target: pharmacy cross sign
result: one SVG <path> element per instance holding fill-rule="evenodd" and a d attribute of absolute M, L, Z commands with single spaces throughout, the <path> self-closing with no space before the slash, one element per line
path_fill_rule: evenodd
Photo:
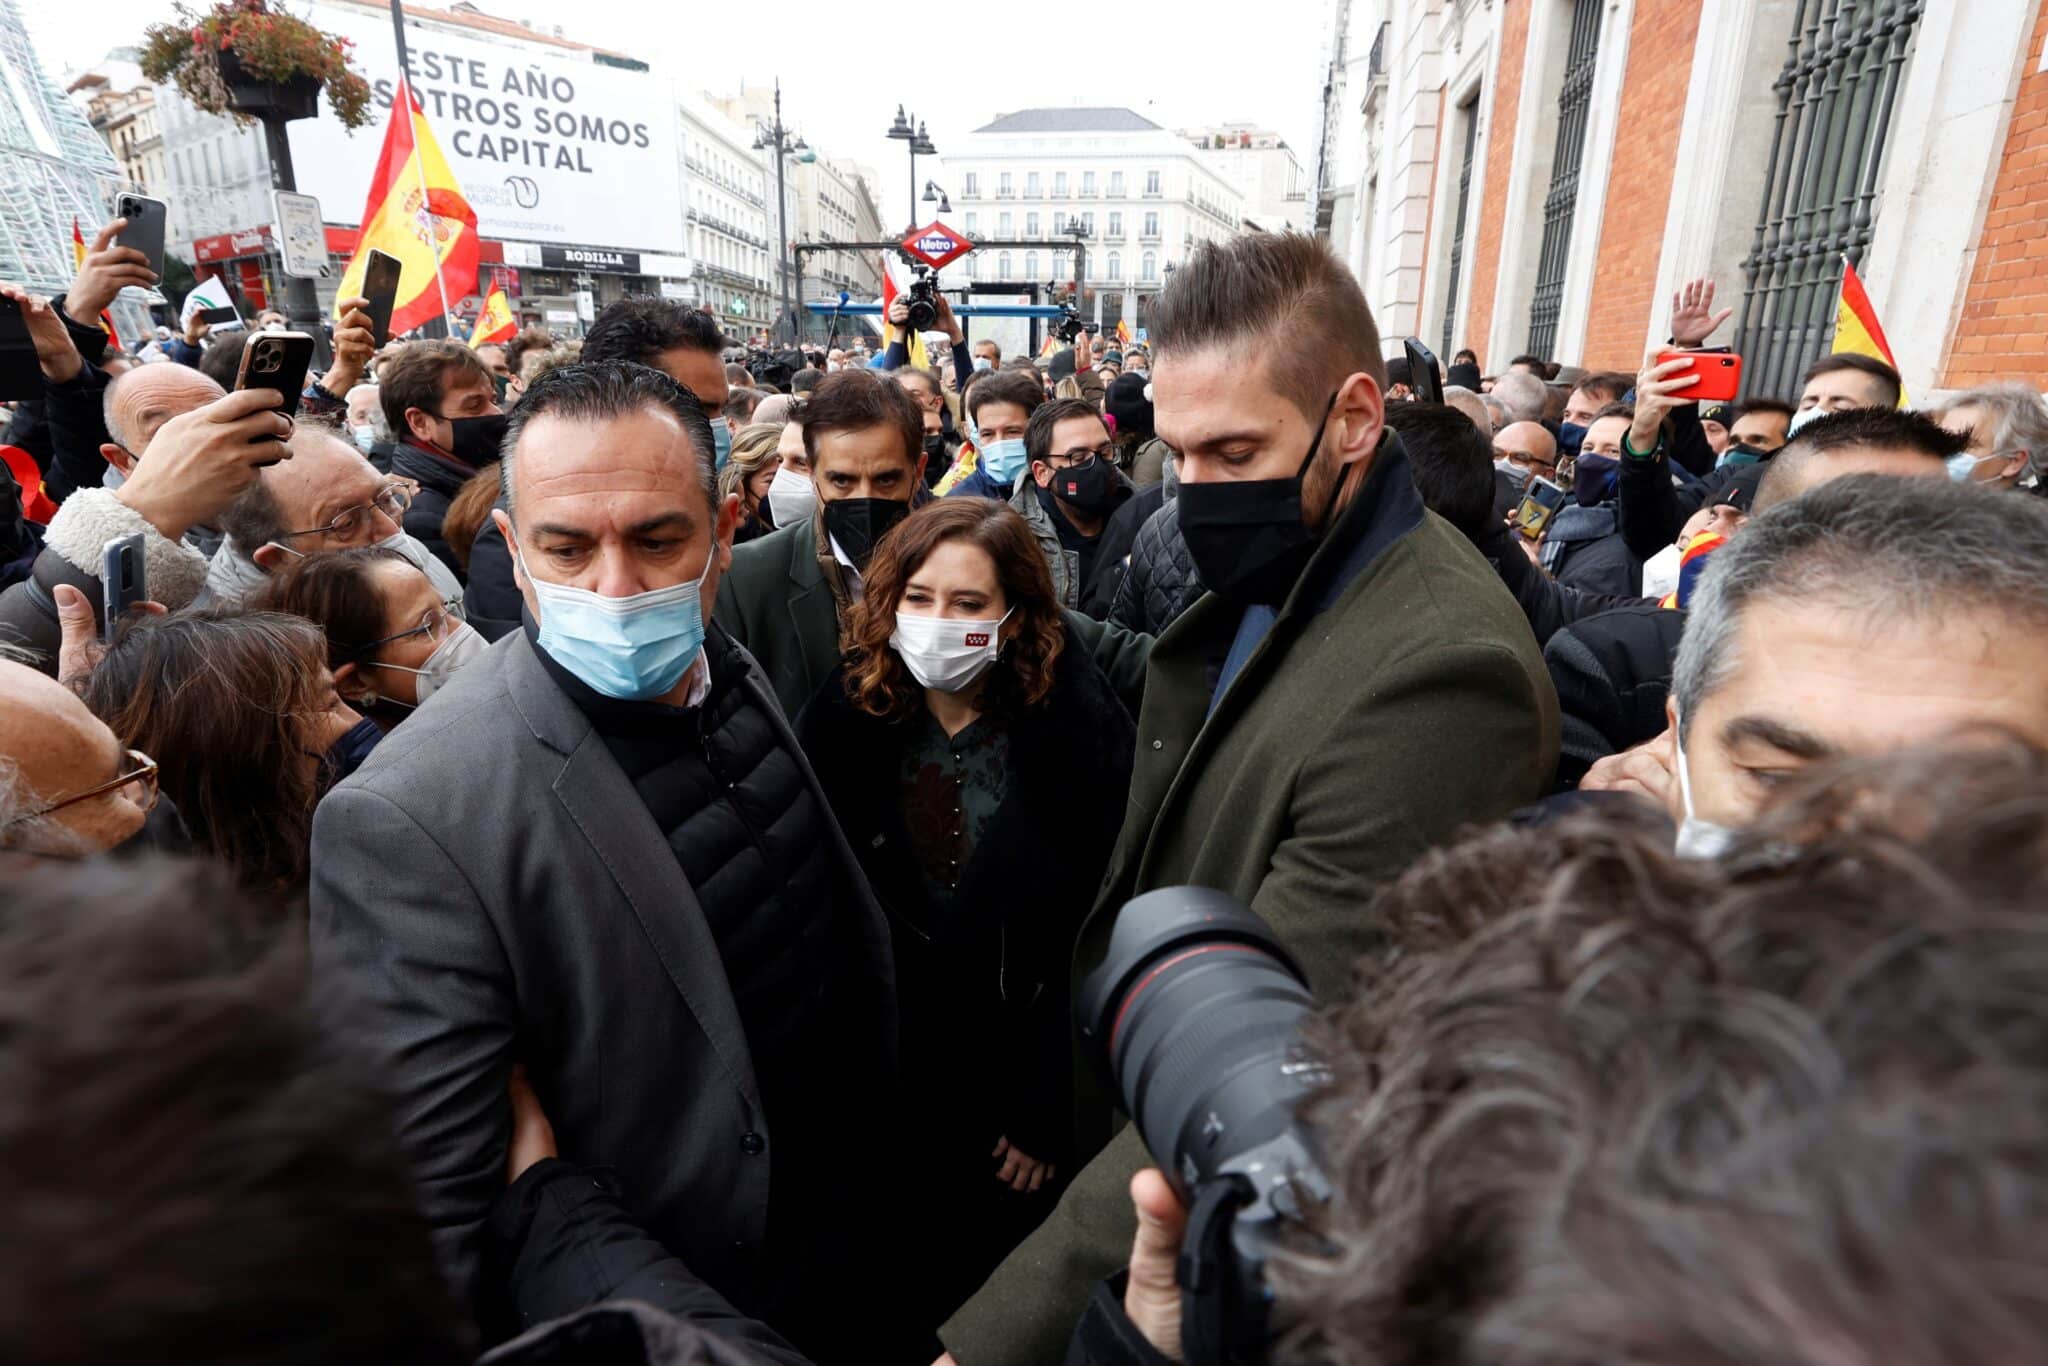
<path fill-rule="evenodd" d="M 913 256 L 935 268 L 941 268 L 972 250 L 973 244 L 942 223 L 936 220 L 927 226 L 914 231 L 902 241 L 901 247 Z"/>

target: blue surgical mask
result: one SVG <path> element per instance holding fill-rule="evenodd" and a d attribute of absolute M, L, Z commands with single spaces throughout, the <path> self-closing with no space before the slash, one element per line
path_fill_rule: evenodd
<path fill-rule="evenodd" d="M 1954 483 L 1965 484 L 1973 482 L 1976 467 L 1982 462 L 1997 457 L 1979 456 L 1964 452 L 1947 457 L 1945 462 L 1949 476 Z"/>
<path fill-rule="evenodd" d="M 365 456 L 371 453 L 376 443 L 375 427 L 369 424 L 357 424 L 351 428 L 354 443 Z"/>
<path fill-rule="evenodd" d="M 993 369 L 993 363 L 987 356 L 975 356 L 972 361 L 973 368 L 977 371 L 987 371 Z"/>
<path fill-rule="evenodd" d="M 714 442 L 715 462 L 715 469 L 722 471 L 728 461 L 732 443 L 730 420 L 720 417 L 710 422 Z"/>
<path fill-rule="evenodd" d="M 991 442 L 981 448 L 981 467 L 991 479 L 1005 485 L 1013 484 L 1028 462 L 1025 442 L 1021 437 Z"/>
<path fill-rule="evenodd" d="M 701 654 L 705 632 L 700 601 L 701 588 L 717 552 L 715 545 L 698 580 L 618 598 L 538 579 L 519 557 L 521 571 L 533 590 L 540 620 L 538 642 L 548 656 L 600 694 L 622 700 L 645 701 L 664 696 L 677 686 Z"/>

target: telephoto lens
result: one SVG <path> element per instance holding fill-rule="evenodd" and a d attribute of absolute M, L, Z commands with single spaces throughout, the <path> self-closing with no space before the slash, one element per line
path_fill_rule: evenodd
<path fill-rule="evenodd" d="M 1118 913 L 1103 960 L 1082 982 L 1075 1004 L 1082 1036 L 1191 1216 L 1180 1265 L 1185 1360 L 1196 1365 L 1262 1361 L 1275 1324 L 1262 1264 L 1303 1198 L 1322 1200 L 1328 1188 L 1295 1121 L 1295 1108 L 1321 1077 L 1301 1056 L 1298 1028 L 1314 1006 L 1303 971 L 1261 918 L 1223 892 L 1181 886 L 1137 896 Z"/>

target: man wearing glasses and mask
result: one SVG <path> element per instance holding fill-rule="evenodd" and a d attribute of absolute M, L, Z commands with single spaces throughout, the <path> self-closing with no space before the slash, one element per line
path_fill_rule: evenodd
<path fill-rule="evenodd" d="M 1025 518 L 1046 557 L 1060 603 L 1073 609 L 1088 597 L 1097 577 L 1101 536 L 1111 515 L 1136 492 L 1114 463 L 1114 449 L 1108 429 L 1094 405 L 1080 398 L 1049 401 L 1033 411 L 1025 437 L 1031 480 L 1019 484 L 1010 498 L 1011 507 Z"/>
<path fill-rule="evenodd" d="M 226 538 L 210 563 L 201 605 L 239 607 L 272 574 L 297 559 L 323 551 L 378 545 L 396 550 L 425 573 L 443 599 L 460 601 L 463 588 L 450 569 L 402 527 L 416 491 L 409 481 L 381 476 L 355 447 L 331 428 L 309 424 L 286 442 L 292 458 L 269 467 L 221 513 L 220 524 Z"/>

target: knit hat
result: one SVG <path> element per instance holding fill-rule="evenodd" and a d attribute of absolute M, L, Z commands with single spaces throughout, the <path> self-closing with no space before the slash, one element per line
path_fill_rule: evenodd
<path fill-rule="evenodd" d="M 1105 411 L 1115 419 L 1118 433 L 1136 440 L 1150 439 L 1154 432 L 1153 403 L 1145 396 L 1149 381 L 1143 375 L 1126 372 L 1110 383 L 1106 394 Z"/>

